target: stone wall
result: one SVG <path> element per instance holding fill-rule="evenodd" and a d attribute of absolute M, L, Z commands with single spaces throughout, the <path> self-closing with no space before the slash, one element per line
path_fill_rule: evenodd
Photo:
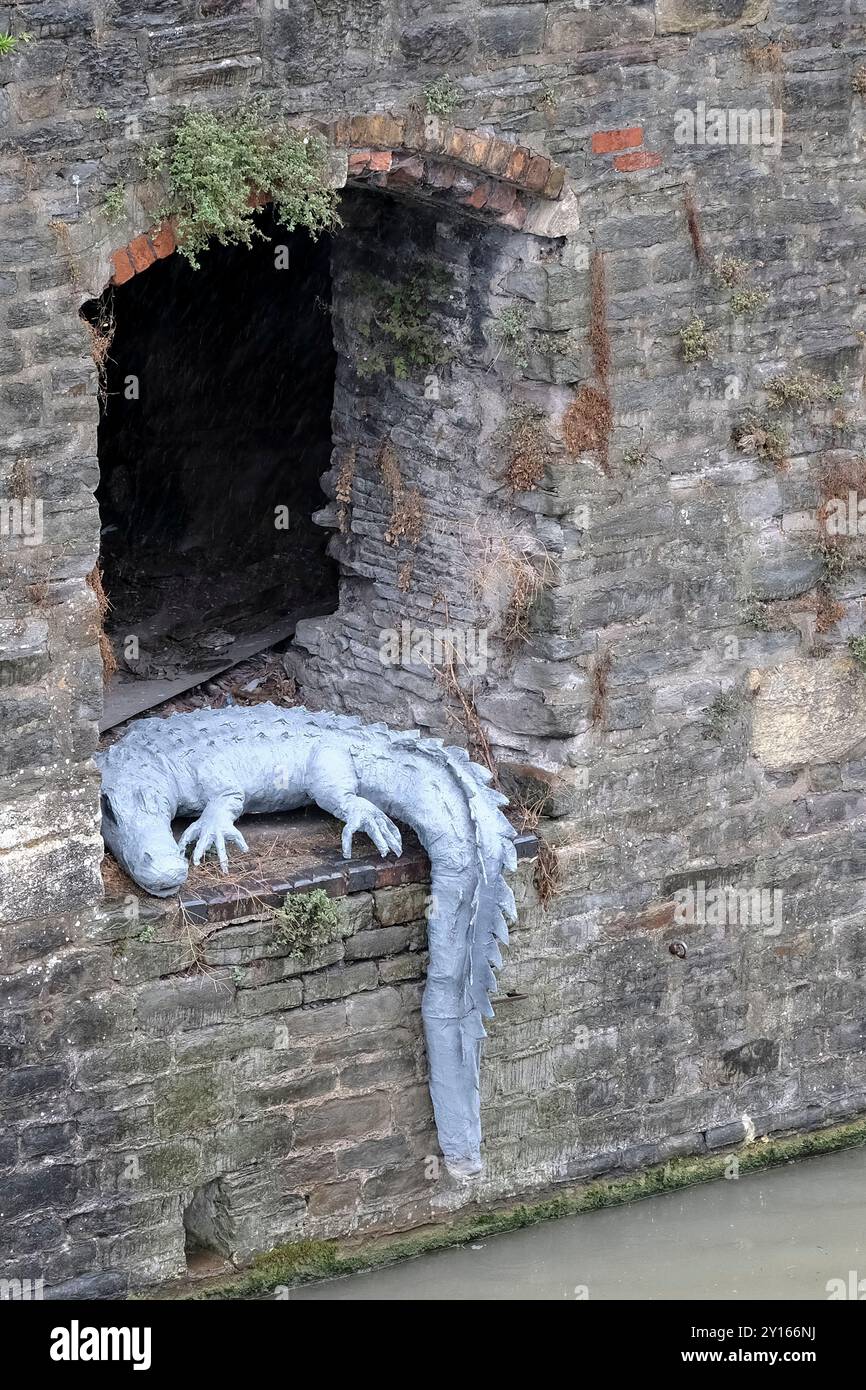
<path fill-rule="evenodd" d="M 362 260 L 381 276 L 400 246 L 444 258 L 459 284 L 453 329 L 460 351 L 431 403 L 420 382 L 359 381 L 349 289 L 337 303 L 334 495 L 348 449 L 358 452 L 349 531 L 327 507 L 345 587 L 338 621 L 304 632 L 299 657 L 312 697 L 461 738 L 460 700 L 418 671 L 382 673 L 375 637 L 396 622 L 439 622 L 429 575 L 441 573 L 448 612 L 492 630 L 490 669 L 469 686 L 475 713 L 509 786 L 530 789 L 548 778 L 543 830 L 557 849 L 561 889 L 546 915 L 532 909 L 502 980 L 510 995 L 492 1028 L 485 1073 L 488 1170 L 471 1201 L 785 1128 L 803 1128 L 864 1108 L 862 934 L 866 869 L 859 844 L 866 787 L 861 731 L 864 679 L 847 646 L 863 630 L 866 572 L 854 537 L 829 546 L 814 524 L 817 509 L 859 477 L 863 453 L 863 98 L 853 77 L 866 62 L 866 19 L 859 4 L 777 1 L 490 5 L 472 0 L 431 9 L 406 0 L 343 0 L 337 5 L 156 5 L 145 20 L 122 1 L 96 22 L 68 2 L 17 7 L 34 40 L 0 62 L 5 120 L 0 407 L 2 496 L 44 500 L 44 543 L 4 547 L 0 623 L 4 777 L 0 826 L 0 890 L 16 967 L 8 991 L 6 1095 L 22 1105 L 22 1132 L 42 1124 L 38 1085 L 60 1086 L 75 1048 L 122 1035 L 132 1008 L 133 982 L 110 984 L 86 943 L 102 921 L 94 744 L 100 698 L 94 603 L 84 581 L 97 554 L 95 377 L 75 310 L 109 280 L 111 253 L 149 229 L 148 213 L 130 198 L 126 225 L 110 229 L 99 213 L 105 189 L 131 173 L 138 141 L 165 133 L 173 102 L 229 102 L 260 86 L 289 114 L 329 123 L 348 112 L 407 112 L 428 82 L 449 72 L 459 94 L 452 121 L 529 147 L 563 167 L 580 216 L 562 236 L 500 226 L 469 205 L 439 210 L 403 165 L 403 186 L 374 187 L 388 161 L 355 161 L 348 236 L 335 254 L 337 284 Z M 516 650 L 498 641 L 504 594 L 469 582 L 480 566 L 453 567 L 459 526 L 497 518 L 552 566 Z M 50 1135 L 2 1140 L 22 1212 L 67 1208 L 77 1133 L 64 1115 Z M 536 401 L 547 416 L 552 451 L 541 487 L 512 496 L 497 491 L 498 428 L 513 402 Z M 376 458 L 389 438 L 439 526 L 424 537 L 407 581 L 401 551 L 383 540 L 390 503 Z M 677 894 L 700 885 L 781 892 L 781 918 L 676 920 Z M 567 449 L 567 409 L 586 386 L 603 392 L 613 411 L 608 447 Z M 527 360 L 513 368 L 498 354 L 495 317 L 516 304 L 528 312 Z M 822 398 L 773 410 L 766 387 L 805 370 L 821 383 Z M 759 113 L 753 139 L 720 138 L 711 108 Z M 401 1190 L 400 1165 L 382 1184 L 382 1205 L 410 1223 L 414 1188 Z M 697 316 L 709 334 L 708 356 L 684 362 L 680 332 Z M 20 1224 L 41 1251 L 63 1247 L 56 1216 Z M 93 1273 L 95 1233 L 86 1234 L 76 1269 L 51 1266 L 51 1282 Z M 168 1199 L 175 1245 L 159 1246 L 151 1274 L 177 1260 L 178 1191 Z M 745 264 L 743 285 L 726 286 L 714 272 L 724 255 Z M 776 465 L 766 427 L 782 422 L 789 438 Z M 249 1197 L 270 1240 L 271 1197 Z M 162 1227 L 153 1210 L 131 1217 L 125 1231 Z M 44 1007 L 51 1017 L 43 1033 L 22 1022 Z M 142 1265 L 118 1246 L 118 1269 Z"/>

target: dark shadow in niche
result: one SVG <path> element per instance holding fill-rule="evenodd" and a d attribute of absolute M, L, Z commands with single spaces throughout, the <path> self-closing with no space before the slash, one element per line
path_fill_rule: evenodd
<path fill-rule="evenodd" d="M 88 321 L 115 326 L 107 357 L 99 430 L 101 557 L 104 584 L 111 606 L 106 627 L 123 666 L 128 636 L 136 636 L 140 653 L 125 662 L 128 674 L 171 677 L 206 666 L 227 639 L 261 631 L 302 611 L 330 612 L 337 607 L 337 569 L 326 553 L 328 533 L 312 521 L 312 513 L 326 503 L 318 480 L 330 463 L 335 356 L 330 323 L 330 238 L 315 241 L 304 231 L 288 234 L 266 209 L 256 219 L 266 238 L 256 238 L 251 248 L 215 246 L 204 254 L 196 271 L 177 253 L 85 306 Z"/>
<path fill-rule="evenodd" d="M 197 1188 L 183 1214 L 185 1237 L 185 1251 L 188 1273 L 202 1276 L 219 1271 L 230 1265 L 230 1251 L 229 1247 L 230 1227 L 222 1192 L 222 1179 L 216 1179 Z"/>

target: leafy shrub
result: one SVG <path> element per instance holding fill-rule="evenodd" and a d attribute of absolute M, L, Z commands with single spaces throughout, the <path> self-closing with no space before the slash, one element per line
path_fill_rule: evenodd
<path fill-rule="evenodd" d="M 258 231 L 254 223 L 251 193 L 272 197 L 278 221 L 289 231 L 302 226 L 314 236 L 338 224 L 335 190 L 329 187 L 327 152 L 324 140 L 287 124 L 283 119 L 270 117 L 263 107 L 255 105 L 232 112 L 187 110 L 173 134 L 169 151 L 151 150 L 150 165 L 164 174 L 167 198 L 161 216 L 176 218 L 176 233 L 181 253 L 197 268 L 199 255 L 213 239 L 224 245 L 239 244 L 249 247 Z"/>

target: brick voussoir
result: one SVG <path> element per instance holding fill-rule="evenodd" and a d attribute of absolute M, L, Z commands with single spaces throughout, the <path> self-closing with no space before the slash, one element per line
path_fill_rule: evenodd
<path fill-rule="evenodd" d="M 363 171 L 364 159 L 371 160 L 364 168 L 382 169 L 376 153 L 390 158 L 395 169 L 402 163 L 402 156 L 432 156 L 436 164 L 451 164 L 514 186 L 534 196 L 554 200 L 560 196 L 565 180 L 565 170 L 537 151 L 493 136 L 451 125 L 437 117 L 411 114 L 404 119 L 384 114 L 367 116 L 340 117 L 325 128 L 332 143 L 349 151 L 349 168 L 351 176 Z"/>

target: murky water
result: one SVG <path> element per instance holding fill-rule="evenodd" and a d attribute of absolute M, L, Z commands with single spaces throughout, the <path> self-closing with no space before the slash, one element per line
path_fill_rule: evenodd
<path fill-rule="evenodd" d="M 804 1160 L 776 1169 L 659 1196 L 616 1209 L 585 1214 L 429 1255 L 383 1270 L 293 1290 L 292 1300 L 424 1300 L 675 1299 L 827 1299 L 830 1279 L 866 1278 L 866 1147 L 834 1155 Z"/>

